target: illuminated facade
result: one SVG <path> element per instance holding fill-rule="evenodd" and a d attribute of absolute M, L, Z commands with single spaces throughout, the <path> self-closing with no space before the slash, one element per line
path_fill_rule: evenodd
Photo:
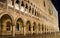
<path fill-rule="evenodd" d="M 35 0 L 0 0 L 0 35 L 13 35 L 14 36 L 18 34 L 26 35 L 29 34 L 33 35 L 34 34 L 40 34 L 47 33 L 58 32 L 59 31 L 58 22 L 58 13 L 54 6 L 53 5 L 51 1 L 52 0 L 37 0 L 39 1 Z"/>

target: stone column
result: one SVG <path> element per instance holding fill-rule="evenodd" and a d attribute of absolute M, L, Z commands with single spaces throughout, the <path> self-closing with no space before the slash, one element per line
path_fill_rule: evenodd
<path fill-rule="evenodd" d="M 40 32 L 42 35 L 42 25 L 40 25 Z"/>
<path fill-rule="evenodd" d="M 13 27 L 13 37 L 15 37 L 15 24 Z"/>
<path fill-rule="evenodd" d="M 31 33 L 33 36 L 33 22 L 31 25 Z"/>
<path fill-rule="evenodd" d="M 52 27 L 48 26 L 48 33 L 52 34 L 51 33 L 51 28 Z"/>
<path fill-rule="evenodd" d="M 34 9 L 33 7 L 34 11 L 33 15 L 35 15 L 35 7 Z"/>
<path fill-rule="evenodd" d="M 31 15 L 32 13 L 32 5 L 31 7 Z"/>
<path fill-rule="evenodd" d="M 26 23 L 24 21 L 24 37 L 26 34 Z"/>
<path fill-rule="evenodd" d="M 38 24 L 36 24 L 37 28 L 37 35 L 38 33 Z"/>
<path fill-rule="evenodd" d="M 45 34 L 45 25 L 43 25 L 43 31 Z"/>
<path fill-rule="evenodd" d="M 15 20 L 13 20 L 12 25 L 12 36 L 15 37 L 15 31 L 16 33 L 15 29 L 16 23 L 15 25 Z"/>
<path fill-rule="evenodd" d="M 47 26 L 46 24 L 45 31 L 46 29 L 46 35 L 47 33 Z"/>
<path fill-rule="evenodd" d="M 4 32 L 7 33 L 5 32 L 6 30 L 6 22 L 4 22 L 3 25 L 2 33 L 4 36 Z M 6 35 L 7 34 L 5 34 L 5 35 Z"/>

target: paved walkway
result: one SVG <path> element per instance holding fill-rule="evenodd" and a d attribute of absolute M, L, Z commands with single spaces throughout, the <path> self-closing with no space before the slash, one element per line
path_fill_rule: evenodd
<path fill-rule="evenodd" d="M 57 34 L 53 33 L 51 34 L 45 34 L 33 35 L 25 35 L 27 36 L 20 35 L 16 35 L 16 37 L 8 36 L 0 36 L 0 38 L 60 38 L 60 33 L 55 33 Z"/>

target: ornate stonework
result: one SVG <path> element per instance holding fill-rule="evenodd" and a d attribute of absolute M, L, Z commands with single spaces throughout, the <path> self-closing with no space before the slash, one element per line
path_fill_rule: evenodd
<path fill-rule="evenodd" d="M 54 6 L 53 5 L 51 1 L 52 0 L 0 0 L 0 35 L 13 35 L 14 36 L 18 34 L 24 34 L 22 35 L 33 34 L 31 35 L 36 34 L 40 34 L 47 33 L 58 32 L 59 31 L 58 22 L 58 13 Z"/>

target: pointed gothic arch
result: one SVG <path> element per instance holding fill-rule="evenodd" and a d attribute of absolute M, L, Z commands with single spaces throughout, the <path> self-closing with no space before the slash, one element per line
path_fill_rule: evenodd
<path fill-rule="evenodd" d="M 26 31 L 28 35 L 31 31 L 31 23 L 32 22 L 28 21 L 26 23 Z"/>
<path fill-rule="evenodd" d="M 8 31 L 12 34 L 11 30 L 12 32 L 12 25 L 13 25 L 11 16 L 7 15 L 9 14 L 4 14 L 1 18 L 1 33 L 4 33 L 4 30 L 6 34 Z M 9 34 L 9 33 L 8 32 L 8 34 Z"/>
<path fill-rule="evenodd" d="M 16 22 L 16 32 L 20 32 L 19 33 L 19 34 L 23 34 L 24 23 L 23 22 L 22 18 L 18 18 Z M 16 34 L 17 34 L 18 33 L 16 33 Z"/>

